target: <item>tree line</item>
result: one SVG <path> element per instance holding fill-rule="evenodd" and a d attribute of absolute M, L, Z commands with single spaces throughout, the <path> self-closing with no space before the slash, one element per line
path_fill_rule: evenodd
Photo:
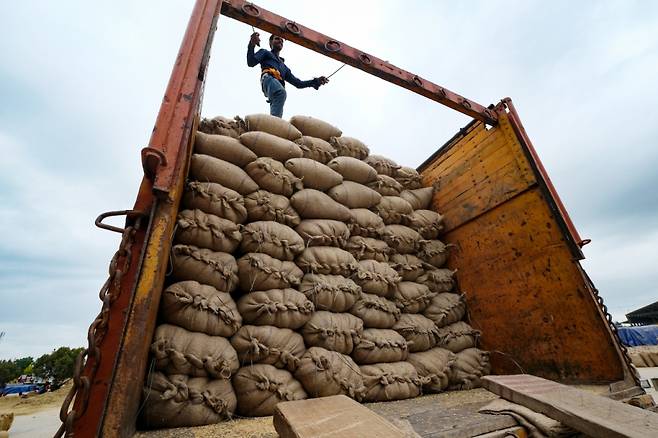
<path fill-rule="evenodd" d="M 22 375 L 32 375 L 45 380 L 52 380 L 57 384 L 73 376 L 75 361 L 78 355 L 84 348 L 78 348 L 60 347 L 51 353 L 42 355 L 35 360 L 31 356 L 10 360 L 0 360 L 0 387 L 15 380 Z"/>

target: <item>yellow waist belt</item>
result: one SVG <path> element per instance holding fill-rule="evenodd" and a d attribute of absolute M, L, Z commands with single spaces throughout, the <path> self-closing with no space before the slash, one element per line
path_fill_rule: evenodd
<path fill-rule="evenodd" d="M 279 71 L 277 69 L 273 68 L 265 68 L 267 69 L 263 69 L 262 72 L 261 76 L 265 74 L 270 74 L 278 80 L 281 81 L 283 80 L 281 75 Z"/>

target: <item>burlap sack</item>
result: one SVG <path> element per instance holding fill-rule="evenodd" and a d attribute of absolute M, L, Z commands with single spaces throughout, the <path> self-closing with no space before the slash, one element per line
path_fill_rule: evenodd
<path fill-rule="evenodd" d="M 362 320 L 365 327 L 370 328 L 378 328 L 385 329 L 392 328 L 399 319 L 401 315 L 399 309 L 391 301 L 373 294 L 362 293 L 360 297 L 356 302 L 349 310 L 350 313 L 358 317 Z"/>
<path fill-rule="evenodd" d="M 369 208 L 377 205 L 382 198 L 382 195 L 362 184 L 356 183 L 353 181 L 344 181 L 344 182 L 329 190 L 327 193 L 333 200 L 342 204 L 348 208 Z"/>
<path fill-rule="evenodd" d="M 238 311 L 236 304 L 228 293 L 221 292 L 211 286 L 201 284 L 195 281 L 182 281 L 171 285 L 164 290 L 160 304 L 160 317 L 163 322 L 173 324 L 194 332 L 199 332 L 214 336 L 230 337 L 237 331 L 242 324 L 242 317 Z"/>
<path fill-rule="evenodd" d="M 422 188 L 422 180 L 420 175 L 417 170 L 409 167 L 402 166 L 402 167 L 398 169 L 394 177 L 405 189 L 410 190 Z"/>
<path fill-rule="evenodd" d="M 299 139 L 294 141 L 298 144 L 302 151 L 304 158 L 312 159 L 321 163 L 326 164 L 337 156 L 336 150 L 326 141 L 319 138 L 304 136 Z"/>
<path fill-rule="evenodd" d="M 451 370 L 456 360 L 456 355 L 448 350 L 436 347 L 424 352 L 413 353 L 409 355 L 407 361 L 415 367 L 418 374 L 423 380 L 423 391 L 429 393 L 436 393 L 444 391 L 448 387 Z"/>
<path fill-rule="evenodd" d="M 325 310 L 340 313 L 348 311 L 361 296 L 361 288 L 350 279 L 337 275 L 305 274 L 298 289 L 314 304 L 316 310 Z"/>
<path fill-rule="evenodd" d="M 360 269 L 355 258 L 347 251 L 334 247 L 318 246 L 306 248 L 296 260 L 297 265 L 306 273 L 313 273 L 329 275 L 341 275 L 345 277 L 350 277 Z"/>
<path fill-rule="evenodd" d="M 266 114 L 254 114 L 245 116 L 245 126 L 247 131 L 260 131 L 268 133 L 278 137 L 294 141 L 302 136 L 301 132 L 289 122 L 280 118 Z"/>
<path fill-rule="evenodd" d="M 408 227 L 401 225 L 394 224 L 390 225 L 386 225 L 382 234 L 382 239 L 394 250 L 402 254 L 416 253 L 423 242 L 422 236 L 414 230 Z M 418 255 L 421 259 L 424 257 Z"/>
<path fill-rule="evenodd" d="M 302 270 L 293 262 L 289 261 L 282 261 L 262 253 L 249 253 L 237 260 L 240 289 L 244 292 L 258 291 L 274 289 L 282 289 L 294 287 L 300 284 L 303 274 Z"/>
<path fill-rule="evenodd" d="M 327 141 L 332 137 L 338 137 L 342 135 L 342 132 L 339 128 L 319 119 L 308 116 L 295 115 L 290 119 L 290 123 L 296 127 L 304 136 L 309 136 L 319 138 Z"/>
<path fill-rule="evenodd" d="M 351 217 L 349 209 L 334 200 L 326 194 L 317 190 L 311 189 L 305 189 L 296 193 L 291 197 L 290 201 L 292 205 L 301 217 L 305 219 L 331 219 L 341 221 L 348 221 Z"/>
<path fill-rule="evenodd" d="M 449 293 L 439 293 L 434 296 L 423 312 L 424 316 L 432 320 L 439 328 L 462 320 L 466 312 L 466 303 L 463 294 Z"/>
<path fill-rule="evenodd" d="M 382 174 L 391 177 L 395 176 L 397 174 L 397 170 L 401 168 L 396 162 L 388 158 L 384 157 L 380 155 L 369 155 L 364 161 L 376 170 L 378 174 Z"/>
<path fill-rule="evenodd" d="M 281 162 L 267 157 L 261 157 L 247 165 L 245 169 L 248 175 L 257 183 L 260 188 L 273 193 L 289 197 L 296 191 L 303 189 L 303 185 L 300 179 L 287 170 Z"/>
<path fill-rule="evenodd" d="M 402 223 L 407 226 L 417 231 L 425 239 L 436 239 L 443 229 L 443 217 L 439 214 L 431 210 L 416 210 L 410 214 L 403 217 Z"/>
<path fill-rule="evenodd" d="M 305 247 L 303 239 L 292 228 L 274 221 L 258 221 L 242 226 L 242 233 L 243 237 L 240 248 L 243 253 L 252 252 L 258 252 L 267 254 L 279 260 L 290 261 L 303 251 Z"/>
<path fill-rule="evenodd" d="M 434 191 L 434 187 L 427 187 L 423 188 L 409 190 L 405 190 L 401 192 L 400 196 L 408 202 L 409 202 L 413 209 L 414 210 L 429 209 L 433 199 Z"/>
<path fill-rule="evenodd" d="M 341 175 L 345 181 L 352 181 L 361 184 L 367 184 L 376 180 L 377 178 L 377 171 L 361 160 L 347 156 L 340 156 L 328 162 L 328 167 L 329 167 Z"/>
<path fill-rule="evenodd" d="M 259 157 L 268 157 L 283 162 L 289 159 L 302 157 L 303 153 L 299 146 L 295 143 L 289 140 L 271 134 L 266 132 L 258 131 L 246 132 L 240 136 L 240 142 Z"/>
<path fill-rule="evenodd" d="M 352 351 L 354 347 L 358 343 L 363 332 L 363 322 L 357 317 L 351 314 L 345 313 L 334 313 L 326 311 L 316 311 L 300 331 L 304 338 L 305 344 L 310 347 L 314 346 L 349 355 Z"/>
<path fill-rule="evenodd" d="M 466 390 L 476 388 L 481 386 L 480 378 L 485 375 L 488 375 L 491 371 L 489 352 L 474 348 L 468 348 L 456 354 L 456 359 L 451 369 L 450 376 L 450 384 L 449 389 L 460 390 Z"/>
<path fill-rule="evenodd" d="M 167 375 L 156 371 L 147 376 L 143 393 L 143 405 L 141 409 L 142 422 L 149 429 L 198 426 L 217 423 L 232 416 L 236 408 L 237 400 L 230 380 L 222 379 L 209 379 L 205 377 L 189 377 L 185 375 Z"/>
<path fill-rule="evenodd" d="M 465 349 L 476 347 L 481 332 L 473 328 L 467 323 L 463 321 L 459 321 L 452 324 L 439 328 L 437 332 L 438 341 L 437 346 L 447 349 L 455 353 L 457 353 Z"/>
<path fill-rule="evenodd" d="M 438 293 L 448 292 L 452 291 L 455 285 L 454 274 L 458 271 L 447 269 L 431 269 L 425 271 L 425 274 L 421 275 L 416 281 L 429 287 L 431 291 Z"/>
<path fill-rule="evenodd" d="M 198 128 L 198 131 L 208 134 L 222 135 L 237 139 L 244 131 L 244 122 L 238 117 L 231 119 L 219 116 L 209 119 L 205 118 L 200 121 Z"/>
<path fill-rule="evenodd" d="M 342 394 L 357 400 L 361 400 L 364 389 L 362 376 L 359 368 L 353 360 L 348 356 L 334 351 L 330 351 L 320 347 L 310 347 L 302 357 L 300 365 L 295 374 L 295 378 L 299 380 L 310 397 L 324 397 Z"/>
<path fill-rule="evenodd" d="M 237 303 L 237 307 L 245 322 L 254 325 L 270 325 L 281 328 L 297 329 L 307 323 L 311 317 L 314 311 L 314 306 L 302 293 L 288 287 L 287 289 L 273 289 L 265 291 L 259 291 L 251 292 L 241 297 Z"/>
<path fill-rule="evenodd" d="M 305 219 L 294 229 L 304 241 L 307 247 L 314 246 L 334 246 L 343 247 L 347 242 L 350 235 L 348 227 L 344 222 L 326 219 Z"/>
<path fill-rule="evenodd" d="M 198 377 L 210 376 L 212 378 L 230 379 L 232 374 L 239 369 L 239 365 L 237 353 L 226 338 L 218 336 L 209 336 L 203 333 L 191 332 L 177 326 L 168 324 L 162 324 L 156 327 L 154 338 L 150 348 L 151 355 L 155 361 L 155 370 L 162 371 L 168 375 L 181 374 Z"/>
<path fill-rule="evenodd" d="M 234 138 L 223 135 L 218 135 L 206 134 L 202 132 L 197 132 L 195 136 L 195 141 L 194 152 L 198 154 L 202 154 L 211 156 L 231 163 L 242 168 L 257 158 L 256 154 L 242 144 Z"/>
<path fill-rule="evenodd" d="M 431 292 L 427 286 L 411 281 L 403 281 L 398 283 L 394 293 L 391 299 L 400 310 L 403 313 L 422 313 L 428 306 L 432 299 L 436 294 L 435 292 Z"/>
<path fill-rule="evenodd" d="M 189 175 L 190 179 L 202 182 L 212 182 L 220 184 L 241 194 L 245 195 L 258 190 L 258 185 L 239 167 L 226 161 L 206 155 L 198 154 L 192 154 Z"/>
<path fill-rule="evenodd" d="M 447 245 L 438 240 L 425 240 L 420 243 L 418 253 L 417 252 L 418 257 L 437 268 L 442 267 L 446 262 L 449 255 L 450 248 L 455 245 Z"/>
<path fill-rule="evenodd" d="M 377 214 L 367 209 L 353 209 L 349 211 L 351 215 L 351 219 L 348 225 L 351 235 L 354 236 L 358 235 L 364 237 L 379 238 L 384 229 L 384 223 L 381 217 Z"/>
<path fill-rule="evenodd" d="M 377 295 L 383 297 L 389 297 L 395 292 L 396 286 L 401 280 L 399 275 L 387 263 L 374 260 L 362 260 L 358 262 L 359 269 L 352 278 L 362 289 L 364 292 Z"/>
<path fill-rule="evenodd" d="M 378 174 L 376 180 L 371 182 L 366 185 L 376 191 L 383 196 L 399 196 L 403 188 L 401 184 L 394 179 L 386 175 Z"/>
<path fill-rule="evenodd" d="M 364 401 L 369 402 L 378 402 L 407 399 L 419 396 L 421 392 L 422 379 L 420 379 L 413 365 L 406 362 L 394 362 L 360 366 L 364 381 L 364 385 L 366 389 L 364 396 Z"/>
<path fill-rule="evenodd" d="M 402 314 L 399 320 L 392 328 L 402 335 L 407 340 L 410 353 L 426 351 L 436 346 L 438 341 L 439 330 L 432 321 L 420 314 Z"/>
<path fill-rule="evenodd" d="M 275 221 L 293 227 L 297 226 L 301 220 L 299 215 L 291 205 L 289 199 L 284 196 L 271 193 L 264 190 L 259 190 L 246 196 L 244 200 L 249 222 L 260 221 Z"/>
<path fill-rule="evenodd" d="M 414 255 L 412 254 L 400 254 L 394 253 L 389 258 L 389 264 L 401 277 L 403 281 L 416 281 L 418 277 L 424 274 L 428 265 L 423 261 Z"/>
<path fill-rule="evenodd" d="M 172 272 L 171 276 L 178 281 L 193 280 L 198 281 L 203 284 L 211 285 L 220 291 L 232 293 L 238 285 L 238 278 L 237 274 L 238 270 L 237 263 L 233 256 L 229 254 L 221 252 L 217 252 L 188 245 L 176 245 L 172 247 L 170 256 L 172 267 Z"/>
<path fill-rule="evenodd" d="M 307 158 L 294 158 L 285 162 L 285 167 L 296 176 L 302 180 L 304 187 L 318 190 L 325 191 L 343 182 L 343 176 L 329 167 L 317 161 Z"/>
<path fill-rule="evenodd" d="M 237 248 L 241 241 L 242 237 L 237 224 L 227 219 L 223 219 L 211 214 L 207 214 L 198 209 L 193 210 L 181 210 L 178 215 L 176 231 L 174 242 L 179 244 L 192 245 L 201 248 L 206 248 L 215 251 L 231 253 Z"/>
<path fill-rule="evenodd" d="M 381 262 L 387 262 L 392 251 L 384 241 L 372 238 L 360 236 L 351 236 L 344 245 L 343 248 L 351 253 L 358 260 L 364 260 L 369 259 Z"/>
<path fill-rule="evenodd" d="M 301 400 L 306 399 L 307 395 L 299 381 L 293 378 L 292 374 L 285 370 L 278 369 L 271 365 L 263 364 L 256 364 L 240 368 L 232 380 L 238 401 L 237 406 L 237 411 L 240 415 L 252 417 L 259 416 L 268 416 L 273 414 L 276 404 L 283 401 Z"/>
<path fill-rule="evenodd" d="M 230 343 L 237 353 L 238 362 L 243 366 L 259 363 L 272 365 L 278 368 L 284 368 L 294 372 L 298 367 L 300 360 L 306 349 L 301 335 L 287 328 L 279 328 L 272 326 L 263 326 L 245 325 L 240 328 L 237 333 L 232 336 Z"/>
<path fill-rule="evenodd" d="M 368 328 L 364 330 L 361 340 L 355 347 L 352 353 L 352 356 L 355 362 L 360 365 L 395 362 L 406 360 L 409 354 L 406 340 L 400 334 L 393 330 Z"/>
<path fill-rule="evenodd" d="M 231 221 L 239 224 L 244 222 L 247 217 L 247 210 L 246 210 L 243 196 L 231 189 L 222 186 L 216 183 L 207 183 L 194 181 L 190 181 L 186 185 L 181 204 L 181 208 L 186 209 L 199 209 L 205 212 Z"/>
<path fill-rule="evenodd" d="M 412 213 L 413 211 L 411 204 L 401 197 L 393 196 L 382 196 L 379 203 L 373 207 L 373 211 L 378 214 L 386 225 L 399 224 L 402 222 L 404 216 Z"/>
<path fill-rule="evenodd" d="M 340 136 L 336 137 L 331 137 L 329 140 L 330 144 L 334 147 L 338 156 L 348 156 L 363 160 L 369 155 L 370 151 L 368 147 L 361 141 L 355 138 L 344 136 Z"/>

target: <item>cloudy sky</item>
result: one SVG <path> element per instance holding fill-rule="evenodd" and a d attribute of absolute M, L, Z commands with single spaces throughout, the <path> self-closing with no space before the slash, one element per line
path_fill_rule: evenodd
<path fill-rule="evenodd" d="M 543 161 L 582 236 L 594 240 L 585 249 L 585 266 L 615 317 L 658 299 L 658 86 L 658 2 L 643 1 L 412 1 L 307 2 L 263 0 L 257 4 L 407 69 L 485 105 L 511 95 Z M 139 151 L 147 143 L 192 6 L 192 1 L 143 1 L 137 2 L 35 1 L 13 2 L 0 13 L 0 99 L 0 330 L 7 333 L 0 343 L 0 359 L 43 354 L 60 345 L 83 346 L 87 327 L 101 306 L 97 296 L 119 235 L 94 228 L 93 220 L 100 212 L 132 207 L 141 177 Z M 374 151 L 415 167 L 469 121 L 467 117 L 347 66 L 319 91 L 290 89 L 284 116 L 308 114 L 333 122 L 349 135 L 364 139 Z M 252 28 L 222 16 L 213 48 L 203 110 L 204 115 L 241 115 L 268 111 L 258 84 L 258 70 L 246 67 L 245 49 Z M 303 79 L 332 72 L 341 64 L 288 42 L 283 53 L 296 75 Z"/>

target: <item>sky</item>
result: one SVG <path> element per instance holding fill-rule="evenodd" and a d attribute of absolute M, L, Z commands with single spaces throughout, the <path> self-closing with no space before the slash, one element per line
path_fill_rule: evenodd
<path fill-rule="evenodd" d="M 658 86 L 658 1 L 558 1 L 520 0 L 307 2 L 262 0 L 256 4 L 365 51 L 487 106 L 510 95 L 544 164 L 582 237 L 591 239 L 583 263 L 616 320 L 624 320 L 624 313 L 658 300 Z M 0 359 L 42 355 L 59 346 L 83 346 L 87 328 L 101 307 L 97 294 L 107 275 L 107 266 L 119 243 L 119 235 L 95 228 L 93 222 L 100 212 L 132 208 L 141 178 L 140 149 L 147 144 L 192 7 L 192 1 L 28 1 L 6 4 L 0 17 L 0 99 L 0 333 Z M 289 89 L 284 116 L 308 114 L 334 123 L 347 135 L 363 139 L 373 151 L 405 165 L 417 166 L 470 120 L 466 116 L 348 66 L 318 91 Z M 246 66 L 245 49 L 252 28 L 222 15 L 212 50 L 202 115 L 240 116 L 269 110 L 259 87 L 259 72 Z M 282 53 L 295 75 L 304 79 L 332 73 L 341 63 L 287 42 Z"/>

